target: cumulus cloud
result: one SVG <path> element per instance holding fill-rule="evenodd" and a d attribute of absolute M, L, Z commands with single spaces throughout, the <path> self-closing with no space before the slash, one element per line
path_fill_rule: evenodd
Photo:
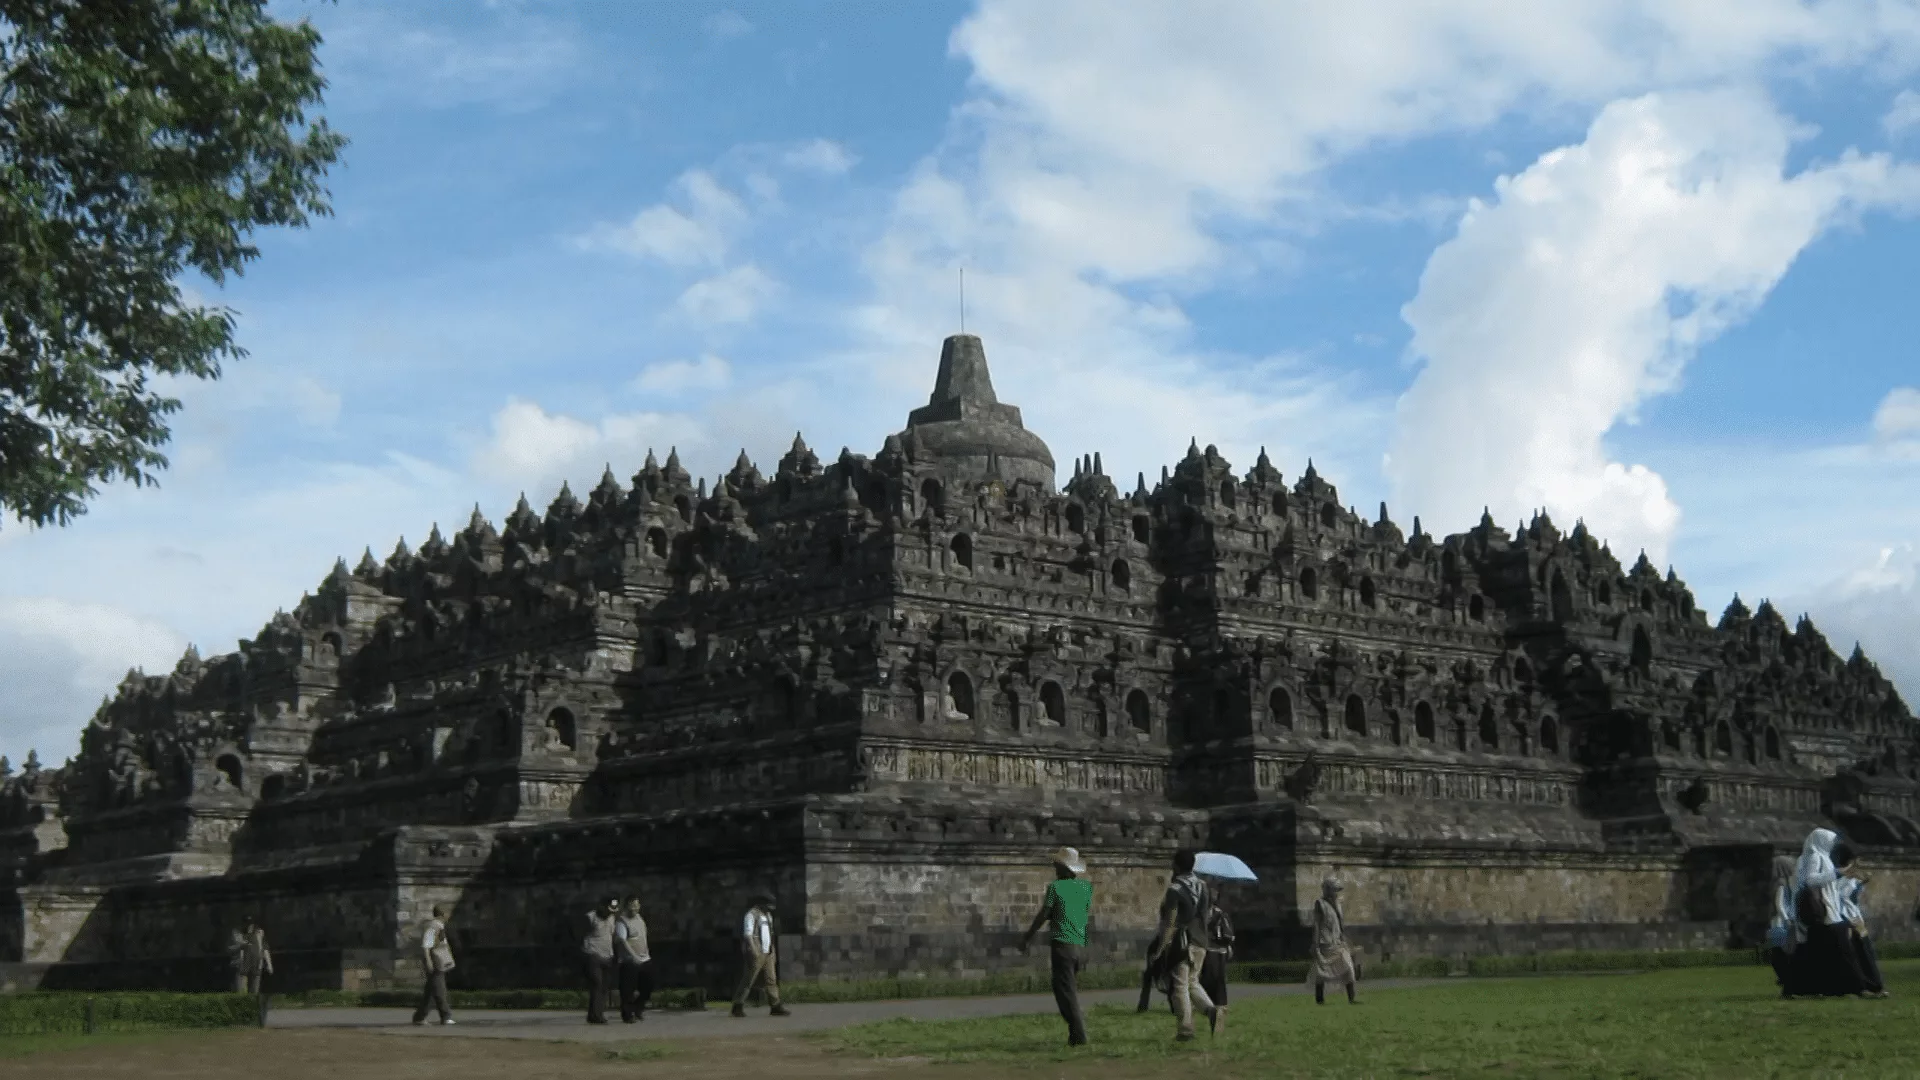
<path fill-rule="evenodd" d="M 1382 405 L 1334 373 L 1296 359 L 1209 353 L 1194 347 L 1182 299 L 1286 255 L 1285 231 L 1366 210 L 1327 205 L 1324 170 L 1362 151 L 1483 125 L 1518 112 L 1556 118 L 1656 87 L 1749 82 L 1784 56 L 1809 69 L 1879 60 L 1893 68 L 1912 63 L 1920 37 L 1912 9 L 1860 0 L 1685 4 L 1583 0 L 1524 9 L 1487 0 L 1415 3 L 1367 0 L 1331 7 L 1221 3 L 1182 6 L 1085 0 L 1038 5 L 988 0 L 953 33 L 951 50 L 973 66 L 972 96 L 954 111 L 946 142 L 917 168 L 895 200 L 887 231 L 866 253 L 875 299 L 856 316 L 878 386 L 918 385 L 925 342 L 954 328 L 957 269 L 966 267 L 971 314 L 996 356 L 1021 347 L 1013 369 L 994 369 L 1036 427 L 1082 445 L 1105 445 L 1108 463 L 1165 461 L 1197 433 L 1244 460 L 1265 440 L 1296 462 L 1306 452 L 1364 479 L 1373 475 Z M 1600 482 L 1649 513 L 1672 503 L 1650 477 L 1625 468 Z M 1120 386 L 1135 394 L 1098 414 L 1082 403 Z M 1676 319 L 1705 336 L 1723 312 Z M 1264 381 L 1277 361 L 1287 378 Z"/>
<path fill-rule="evenodd" d="M 705 170 L 695 169 L 684 173 L 672 186 L 681 206 L 661 202 L 642 209 L 631 221 L 621 225 L 601 224 L 579 238 L 580 245 L 589 249 L 610 250 L 658 261 L 675 268 L 718 266 L 725 258 L 737 230 L 746 223 L 748 213 L 739 199 Z"/>
<path fill-rule="evenodd" d="M 1873 429 L 1876 440 L 1884 444 L 1920 441 L 1920 388 L 1899 387 L 1890 391 L 1878 406 L 1873 418 Z"/>
<path fill-rule="evenodd" d="M 779 283 L 754 264 L 748 263 L 694 283 L 677 298 L 676 308 L 681 315 L 698 324 L 717 325 L 744 323 L 754 318 L 779 292 Z"/>
<path fill-rule="evenodd" d="M 1920 124 L 1920 95 L 1909 89 L 1903 89 L 1895 97 L 1888 111 L 1883 118 L 1883 125 L 1889 135 L 1896 136 L 1901 135 Z"/>
<path fill-rule="evenodd" d="M 1788 611 L 1806 610 L 1839 652 L 1845 655 L 1856 641 L 1900 690 L 1910 707 L 1920 708 L 1920 548 L 1910 541 L 1883 547 L 1866 563 L 1803 593 L 1785 598 Z"/>
<path fill-rule="evenodd" d="M 640 393 L 666 395 L 676 395 L 694 391 L 709 391 L 724 388 L 731 379 L 731 366 L 724 358 L 707 353 L 696 360 L 668 360 L 648 365 L 632 380 L 631 388 Z"/>
<path fill-rule="evenodd" d="M 169 625 L 108 606 L 44 596 L 17 596 L 0 599 L 0 685 L 7 688 L 4 714 L 0 714 L 0 750 L 18 766 L 30 749 L 37 749 L 44 764 L 56 765 L 78 751 L 79 732 L 98 704 L 133 666 L 156 671 L 170 670 L 187 646 L 187 639 Z"/>
<path fill-rule="evenodd" d="M 1602 111 L 1582 144 L 1549 152 L 1523 173 L 1497 182 L 1495 202 L 1471 206 L 1455 237 L 1435 252 L 1404 315 L 1414 332 L 1411 348 L 1426 364 L 1400 403 L 1388 471 L 1401 501 L 1413 498 L 1443 520 L 1467 520 L 1489 501 L 1504 521 L 1541 506 L 1568 520 L 1579 516 L 1626 554 L 1640 548 L 1663 560 L 1680 514 L 1664 480 L 1648 468 L 1608 460 L 1604 437 L 1650 397 L 1671 391 L 1692 352 L 1755 309 L 1804 248 L 1839 214 L 1910 195 L 1914 179 L 1882 158 L 1853 156 L 1790 175 L 1783 170 L 1796 128 L 1753 92 L 1676 92 L 1614 103 Z"/>
<path fill-rule="evenodd" d="M 831 176 L 844 174 L 852 168 L 857 159 L 846 147 L 832 140 L 817 138 L 800 144 L 782 154 L 782 163 L 791 169 Z"/>
<path fill-rule="evenodd" d="M 708 17 L 702 24 L 704 30 L 712 36 L 723 40 L 743 36 L 750 33 L 755 29 L 754 24 L 737 12 L 730 10 L 723 10 Z"/>
<path fill-rule="evenodd" d="M 493 484 L 535 491 L 557 488 L 564 479 L 596 478 L 604 465 L 617 462 L 638 464 L 649 448 L 696 442 L 703 437 L 704 428 L 696 418 L 680 413 L 640 412 L 611 414 L 593 422 L 549 411 L 535 402 L 514 398 L 493 415 L 491 438 L 475 453 L 473 470 Z"/>

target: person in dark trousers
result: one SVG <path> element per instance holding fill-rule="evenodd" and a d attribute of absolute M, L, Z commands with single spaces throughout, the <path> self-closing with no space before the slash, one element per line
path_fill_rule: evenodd
<path fill-rule="evenodd" d="M 1844 908 L 1839 875 L 1832 855 L 1840 837 L 1833 830 L 1815 828 L 1806 839 L 1793 882 L 1797 944 L 1788 968 L 1788 977 L 1782 987 L 1782 997 L 1817 997 L 1863 995 L 1869 992 L 1853 943 Z"/>
<path fill-rule="evenodd" d="M 412 1020 L 414 1025 L 423 1025 L 430 1010 L 437 1010 L 442 1025 L 452 1025 L 456 1023 L 451 1014 L 446 978 L 447 974 L 455 965 L 444 921 L 448 913 L 445 905 L 434 905 L 432 915 L 423 930 L 421 941 L 421 956 L 425 980 L 422 996 Z"/>
<path fill-rule="evenodd" d="M 1050 946 L 1051 984 L 1058 1008 L 1067 1025 L 1069 1046 L 1082 1046 L 1088 1043 L 1084 1013 L 1078 998 L 1077 977 L 1085 965 L 1084 953 L 1092 895 L 1092 884 L 1079 876 L 1087 869 L 1076 849 L 1063 847 L 1053 854 L 1054 880 L 1047 885 L 1041 906 L 1022 941 L 1022 952 L 1030 950 L 1033 939 L 1043 925 L 1051 925 Z"/>
<path fill-rule="evenodd" d="M 264 931 L 251 916 L 246 916 L 241 928 L 233 931 L 230 938 L 229 953 L 234 980 L 233 993 L 261 993 L 264 977 L 273 972 L 272 959 Z"/>
<path fill-rule="evenodd" d="M 629 897 L 614 927 L 614 938 L 617 962 L 622 1021 L 626 1023 L 633 1023 L 644 1019 L 644 1013 L 653 989 L 653 976 L 646 924 L 642 918 L 639 897 Z"/>
<path fill-rule="evenodd" d="M 1867 996 L 1884 998 L 1889 996 L 1878 961 L 1876 948 L 1870 936 L 1861 902 L 1868 876 L 1857 867 L 1852 849 L 1843 843 L 1836 846 L 1833 856 L 1839 876 L 1838 887 L 1842 912 L 1848 924 L 1850 935 Z"/>
<path fill-rule="evenodd" d="M 582 946 L 583 960 L 589 988 L 587 1022 L 591 1024 L 606 1024 L 605 1006 L 608 994 L 616 985 L 615 972 L 614 931 L 619 911 L 618 899 L 607 897 L 598 910 L 589 912 L 586 919 L 586 931 Z"/>
<path fill-rule="evenodd" d="M 774 897 L 769 894 L 760 894 L 741 922 L 742 957 L 743 971 L 734 998 L 731 1015 L 744 1018 L 746 1002 L 756 985 L 764 985 L 770 1006 L 769 1016 L 783 1017 L 791 1014 L 780 1002 L 777 971 L 777 935 L 773 917 Z"/>
<path fill-rule="evenodd" d="M 1218 1007 L 1226 1007 L 1229 1003 L 1227 973 L 1235 938 L 1230 916 L 1220 904 L 1217 894 L 1207 918 L 1209 941 L 1200 976 L 1201 986 L 1210 1000 Z"/>

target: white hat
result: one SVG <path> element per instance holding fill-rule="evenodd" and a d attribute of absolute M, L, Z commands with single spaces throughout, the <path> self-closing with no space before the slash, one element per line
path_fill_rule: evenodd
<path fill-rule="evenodd" d="M 1076 874 L 1085 872 L 1086 867 L 1078 851 L 1071 847 L 1062 847 L 1053 854 L 1053 863 L 1063 867 Z"/>

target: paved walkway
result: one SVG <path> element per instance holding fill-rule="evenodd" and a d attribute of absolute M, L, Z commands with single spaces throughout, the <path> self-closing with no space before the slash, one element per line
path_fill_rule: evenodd
<path fill-rule="evenodd" d="M 447 1028 L 433 1021 L 423 1026 L 411 1025 L 411 1010 L 387 1008 L 321 1008 L 277 1009 L 270 1014 L 269 1028 L 351 1028 L 404 1036 L 448 1038 L 492 1038 L 612 1042 L 659 1038 L 690 1039 L 749 1036 L 831 1029 L 891 1019 L 940 1020 L 1056 1012 L 1051 993 L 792 1005 L 792 1016 L 773 1019 L 764 1008 L 750 1009 L 747 1019 L 732 1018 L 725 1002 L 701 1011 L 651 1010 L 643 1022 L 623 1025 L 615 1014 L 608 1025 L 588 1025 L 582 1013 L 547 1010 L 456 1010 L 456 1025 Z M 1233 1000 L 1307 992 L 1302 985 L 1238 984 L 1232 988 Z M 1135 1005 L 1137 989 L 1083 992 L 1085 1005 Z M 1366 983 L 1367 990 L 1430 985 L 1446 980 L 1410 979 Z M 1155 1009 L 1166 1009 L 1165 997 L 1156 995 Z"/>

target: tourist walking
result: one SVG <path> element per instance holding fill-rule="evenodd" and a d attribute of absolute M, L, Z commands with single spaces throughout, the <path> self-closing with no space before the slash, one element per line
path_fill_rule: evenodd
<path fill-rule="evenodd" d="M 1837 869 L 1831 856 L 1839 836 L 1829 829 L 1814 829 L 1806 839 L 1793 881 L 1795 927 L 1800 943 L 1795 949 L 1782 997 L 1855 995 L 1866 993 L 1866 985 L 1852 944 L 1841 896 Z"/>
<path fill-rule="evenodd" d="M 1350 950 L 1344 936 L 1344 918 L 1339 902 L 1343 886 L 1334 876 L 1328 876 L 1323 882 L 1321 898 L 1315 901 L 1312 913 L 1313 941 L 1309 980 L 1314 987 L 1316 1003 L 1325 1004 L 1325 988 L 1328 982 L 1344 983 L 1349 1003 L 1357 1004 L 1356 986 L 1357 976 Z"/>
<path fill-rule="evenodd" d="M 1207 996 L 1218 1008 L 1229 1005 L 1227 973 L 1235 937 L 1230 915 L 1220 903 L 1219 886 L 1214 886 L 1215 893 L 1208 916 L 1208 932 L 1209 942 L 1200 977 L 1201 985 Z"/>
<path fill-rule="evenodd" d="M 747 999 L 756 986 L 763 985 L 771 1008 L 769 1015 L 779 1017 L 791 1015 L 780 1001 L 777 976 L 776 933 L 773 916 L 774 898 L 768 894 L 757 896 L 741 922 L 742 973 L 733 1002 L 731 1016 L 744 1018 Z"/>
<path fill-rule="evenodd" d="M 1051 987 L 1059 1010 L 1068 1027 L 1069 1046 L 1087 1045 L 1084 1012 L 1078 997 L 1077 978 L 1085 963 L 1086 932 L 1090 914 L 1092 887 L 1090 882 L 1080 877 L 1087 869 L 1077 849 L 1063 846 L 1053 854 L 1054 879 L 1046 888 L 1041 906 L 1020 944 L 1023 952 L 1028 951 L 1035 935 L 1043 925 L 1050 925 L 1050 965 Z"/>
<path fill-rule="evenodd" d="M 233 931 L 230 937 L 228 949 L 233 978 L 233 993 L 261 993 L 264 977 L 273 971 L 271 955 L 263 928 L 257 925 L 253 917 L 246 916 L 240 928 Z"/>
<path fill-rule="evenodd" d="M 412 1020 L 414 1026 L 423 1025 L 430 1010 L 437 1010 L 442 1025 L 455 1025 L 451 1012 L 447 986 L 446 975 L 455 965 L 444 921 L 448 913 L 446 905 L 435 905 L 423 930 L 420 943 L 421 958 L 425 979 L 422 996 Z"/>
<path fill-rule="evenodd" d="M 1196 1004 L 1208 1017 L 1211 1031 L 1216 1035 L 1224 1028 L 1226 1007 L 1217 1005 L 1208 997 L 1199 980 L 1209 941 L 1206 921 L 1211 902 L 1209 886 L 1194 872 L 1195 852 L 1183 849 L 1174 855 L 1174 875 L 1161 905 L 1159 925 L 1153 943 L 1153 953 L 1170 967 L 1173 1002 L 1177 1019 L 1176 1040 L 1193 1040 L 1195 1033 L 1193 1015 Z"/>
<path fill-rule="evenodd" d="M 1836 847 L 1835 858 L 1842 913 L 1849 927 L 1851 940 L 1867 995 L 1884 998 L 1888 996 L 1877 956 L 1877 951 L 1871 938 L 1861 902 L 1868 875 L 1858 869 L 1851 849 L 1842 843 Z"/>
<path fill-rule="evenodd" d="M 615 970 L 614 929 L 619 911 L 618 899 L 608 896 L 597 910 L 590 911 L 586 918 L 586 931 L 582 946 L 583 959 L 588 985 L 587 1023 L 604 1024 L 608 1022 L 605 1013 L 606 997 L 616 987 Z"/>
<path fill-rule="evenodd" d="M 629 897 L 614 927 L 614 940 L 617 959 L 621 1014 L 623 1022 L 632 1023 L 642 1020 L 653 989 L 653 975 L 646 923 L 642 919 L 639 897 Z"/>
<path fill-rule="evenodd" d="M 1790 980 L 1793 953 L 1799 942 L 1794 914 L 1793 881 L 1795 869 L 1795 859 L 1789 856 L 1775 856 L 1772 865 L 1772 875 L 1769 892 L 1772 910 L 1766 939 L 1768 959 L 1776 975 L 1776 982 L 1785 993 Z"/>

